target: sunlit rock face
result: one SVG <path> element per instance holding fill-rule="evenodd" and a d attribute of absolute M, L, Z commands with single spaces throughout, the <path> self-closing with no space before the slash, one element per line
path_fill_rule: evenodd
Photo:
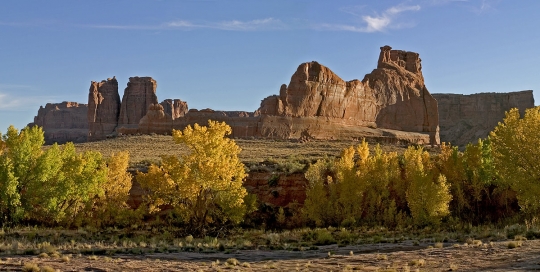
<path fill-rule="evenodd" d="M 427 90 L 422 73 L 421 61 L 417 53 L 398 50 L 394 50 L 389 46 L 383 46 L 380 53 L 377 68 L 360 80 L 345 81 L 328 68 L 315 61 L 299 64 L 288 85 L 282 84 L 278 94 L 263 99 L 259 108 L 255 112 L 188 109 L 187 102 L 177 99 L 167 99 L 158 104 L 156 92 L 157 83 L 152 77 L 130 77 L 121 102 L 118 92 L 118 83 L 116 78 L 91 83 L 89 94 L 87 115 L 88 141 L 100 140 L 118 133 L 125 134 L 152 133 L 169 134 L 174 129 L 181 129 L 194 124 L 206 125 L 208 120 L 223 121 L 232 127 L 232 137 L 251 138 L 310 139 L 350 139 L 373 138 L 384 142 L 428 144 L 439 144 L 439 122 L 437 102 Z"/>
<path fill-rule="evenodd" d="M 122 99 L 118 121 L 118 128 L 126 127 L 127 128 L 137 128 L 140 120 L 145 116 L 149 108 L 153 104 L 158 104 L 157 96 L 156 95 L 157 83 L 152 77 L 130 77 Z"/>
<path fill-rule="evenodd" d="M 267 125 L 262 121 L 261 136 L 275 136 L 284 138 L 295 137 L 294 135 L 307 130 L 314 138 L 341 138 L 353 135 L 372 134 L 376 136 L 394 136 L 403 132 L 412 132 L 405 136 L 419 143 L 439 144 L 438 127 L 438 113 L 437 102 L 427 90 L 421 70 L 421 62 L 418 53 L 394 50 L 385 45 L 381 50 L 377 68 L 361 80 L 344 81 L 329 69 L 315 61 L 301 64 L 293 75 L 288 86 L 282 85 L 279 96 L 271 96 L 263 100 L 258 112 L 262 116 L 275 116 Z"/>
<path fill-rule="evenodd" d="M 118 119 L 120 111 L 120 97 L 118 93 L 118 83 L 115 77 L 99 82 L 92 81 L 90 87 L 88 98 L 88 103 L 87 122 L 89 130 L 88 135 L 88 140 L 91 141 L 106 139 L 106 136 L 114 132 L 118 124 Z"/>

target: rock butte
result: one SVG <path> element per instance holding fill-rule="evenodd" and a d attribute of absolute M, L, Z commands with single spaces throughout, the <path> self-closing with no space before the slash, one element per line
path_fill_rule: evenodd
<path fill-rule="evenodd" d="M 439 119 L 442 140 L 457 145 L 462 145 L 479 137 L 484 137 L 504 116 L 504 112 L 513 107 L 523 110 L 534 105 L 532 91 L 504 94 L 482 94 L 470 95 L 430 94 L 425 86 L 419 54 L 400 50 L 392 50 L 390 46 L 383 46 L 380 53 L 377 68 L 360 80 L 344 81 L 328 68 L 314 61 L 300 64 L 287 85 L 283 84 L 278 94 L 264 98 L 256 112 L 203 110 L 189 109 L 187 103 L 178 99 L 166 99 L 159 104 L 156 96 L 157 82 L 150 77 L 130 77 L 121 101 L 116 78 L 90 83 L 88 106 L 71 102 L 52 104 L 40 109 L 33 124 L 43 126 L 46 136 L 47 143 L 74 141 L 93 141 L 120 134 L 169 134 L 174 129 L 180 129 L 196 123 L 206 125 L 209 119 L 226 122 L 233 128 L 232 137 L 244 138 L 313 139 L 354 139 L 367 138 L 389 143 L 439 144 Z M 87 119 L 80 118 L 81 112 L 86 110 Z M 87 138 L 81 133 L 86 129 Z M 65 104 L 80 106 L 61 106 Z"/>

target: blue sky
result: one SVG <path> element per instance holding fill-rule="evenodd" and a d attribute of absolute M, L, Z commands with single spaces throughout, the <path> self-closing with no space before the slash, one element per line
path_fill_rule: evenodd
<path fill-rule="evenodd" d="M 90 82 L 117 76 L 121 96 L 130 76 L 151 76 L 158 81 L 157 99 L 177 98 L 187 101 L 190 108 L 255 111 L 265 96 L 279 93 L 280 85 L 288 82 L 300 63 L 315 60 L 328 67 L 345 80 L 361 79 L 375 68 L 381 45 L 390 45 L 395 49 L 420 52 L 427 89 L 433 93 L 447 93 L 510 92 L 530 89 L 540 92 L 540 15 L 540 0 L 478 0 L 332 1 L 307 1 L 283 0 L 261 1 L 173 0 L 63 1 L 20 0 L 0 2 L 0 131 L 5 132 L 10 123 L 20 129 L 32 121 L 40 105 L 50 102 L 72 101 L 86 103 Z M 535 92 L 537 106 L 540 98 Z"/>

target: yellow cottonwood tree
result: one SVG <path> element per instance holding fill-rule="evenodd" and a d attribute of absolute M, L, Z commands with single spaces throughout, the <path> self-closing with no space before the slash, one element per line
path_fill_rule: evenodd
<path fill-rule="evenodd" d="M 302 208 L 302 212 L 307 219 L 314 222 L 318 226 L 324 226 L 327 224 L 339 224 L 342 216 L 336 213 L 337 208 L 335 206 L 337 203 L 337 192 L 332 178 L 329 174 L 333 167 L 333 162 L 328 159 L 321 159 L 310 166 L 305 174 L 306 179 L 309 181 L 308 187 L 306 191 L 306 199 Z"/>
<path fill-rule="evenodd" d="M 107 159 L 107 178 L 102 185 L 103 194 L 97 198 L 92 208 L 93 212 L 89 223 L 98 227 L 102 225 L 127 225 L 131 219 L 135 219 L 136 213 L 128 206 L 127 201 L 129 197 L 129 192 L 132 186 L 132 175 L 127 171 L 129 164 L 129 152 L 125 151 L 110 155 L 112 156 Z"/>
<path fill-rule="evenodd" d="M 433 224 L 438 224 L 441 218 L 449 214 L 449 204 L 452 198 L 449 186 L 444 175 L 437 175 L 434 169 L 434 165 L 428 153 L 421 148 L 417 149 L 413 147 L 409 147 L 404 154 L 406 176 L 406 180 L 408 187 L 406 194 L 407 201 L 415 224 L 419 226 Z"/>
<path fill-rule="evenodd" d="M 148 202 L 151 212 L 159 211 L 164 206 L 171 206 L 177 214 L 197 232 L 204 232 L 204 228 L 213 223 L 239 223 L 247 210 L 243 200 L 247 193 L 242 184 L 246 175 L 244 166 L 238 157 L 241 150 L 234 141 L 226 137 L 232 132 L 231 128 L 223 122 L 209 121 L 208 126 L 195 125 L 186 127 L 183 131 L 173 130 L 173 137 L 176 143 L 187 145 L 191 152 L 187 155 L 178 158 L 169 156 L 163 157 L 161 166 L 152 165 L 147 174 L 139 173 L 137 179 L 145 189 L 150 191 Z"/>
<path fill-rule="evenodd" d="M 399 180 L 399 167 L 398 158 L 395 152 L 384 153 L 378 144 L 375 148 L 372 156 L 367 142 L 363 141 L 359 146 L 344 149 L 340 158 L 333 164 L 327 160 L 321 160 L 310 166 L 305 175 L 310 183 L 306 193 L 307 197 L 305 201 L 303 211 L 307 218 L 320 226 L 331 225 L 351 226 L 360 223 L 365 225 L 384 224 L 394 227 L 402 216 L 396 205 L 396 201 L 401 193 L 405 199 L 405 189 L 401 188 Z M 334 178 L 328 173 L 333 171 Z"/>
<path fill-rule="evenodd" d="M 525 110 L 524 118 L 520 118 L 519 110 L 515 108 L 508 111 L 503 121 L 491 132 L 489 137 L 491 141 L 495 166 L 503 182 L 507 184 L 516 191 L 519 204 L 522 210 L 530 214 L 536 214 L 540 209 L 540 106 Z"/>

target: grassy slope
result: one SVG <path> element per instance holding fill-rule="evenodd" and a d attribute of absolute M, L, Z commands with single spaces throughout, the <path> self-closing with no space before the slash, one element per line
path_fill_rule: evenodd
<path fill-rule="evenodd" d="M 325 155 L 331 157 L 339 156 L 343 149 L 352 145 L 357 146 L 359 141 L 314 141 L 302 143 L 296 141 L 278 140 L 268 140 L 260 139 L 254 140 L 240 139 L 236 139 L 237 144 L 241 147 L 242 151 L 240 157 L 243 162 L 248 165 L 258 164 L 265 161 L 278 162 L 289 160 L 303 160 L 314 161 L 324 157 Z M 105 157 L 109 157 L 113 153 L 125 150 L 130 152 L 132 166 L 142 163 L 158 162 L 163 155 L 173 155 L 177 156 L 188 153 L 188 149 L 184 145 L 175 144 L 171 136 L 157 135 L 142 135 L 140 136 L 125 136 L 101 141 L 75 144 L 77 151 L 81 152 L 93 150 L 101 152 Z M 383 151 L 394 151 L 401 153 L 405 150 L 405 146 L 386 145 L 382 145 Z M 370 144 L 371 148 L 376 145 Z"/>

